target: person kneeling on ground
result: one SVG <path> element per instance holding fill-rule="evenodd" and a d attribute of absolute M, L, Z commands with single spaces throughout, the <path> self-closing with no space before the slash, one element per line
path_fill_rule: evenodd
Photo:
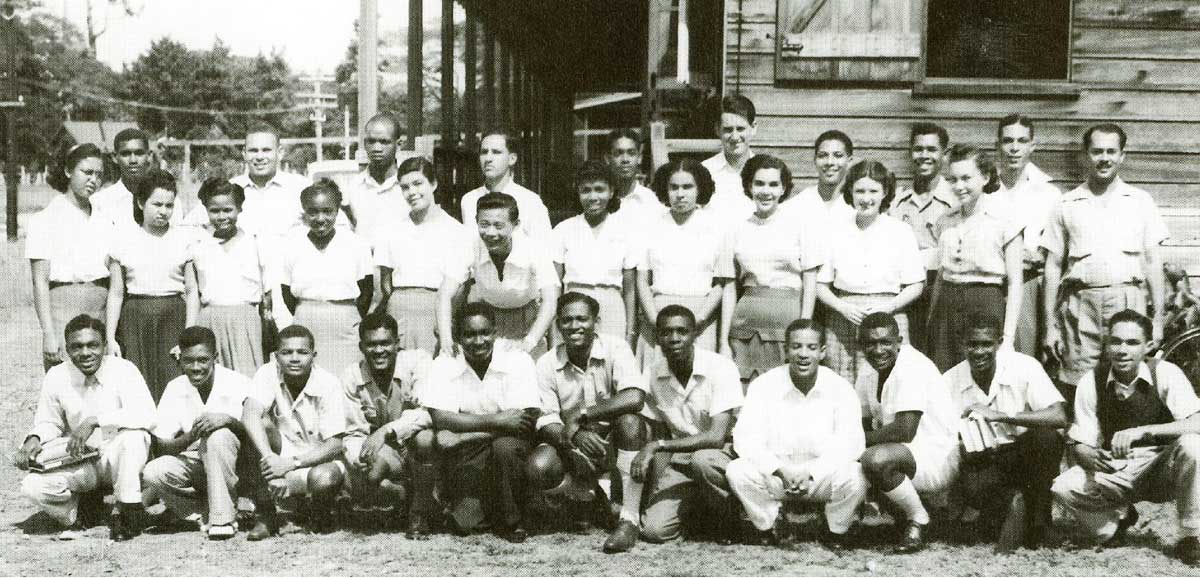
<path fill-rule="evenodd" d="M 646 425 L 639 413 L 644 405 L 646 386 L 629 345 L 618 337 L 596 333 L 600 313 L 598 302 L 589 295 L 569 291 L 558 300 L 556 324 L 564 341 L 538 359 L 537 368 L 543 414 L 536 424 L 541 443 L 530 457 L 531 478 L 542 488 L 555 489 L 569 475 L 574 485 L 585 486 L 593 492 L 602 524 L 610 524 L 612 515 L 608 497 L 597 485 L 598 476 L 612 470 L 611 455 L 615 445 L 616 470 L 620 473 L 621 502 L 620 521 L 602 547 L 606 553 L 624 552 L 632 548 L 638 539 L 642 484 L 631 479 L 631 469 L 634 458 L 647 441 Z"/>
<path fill-rule="evenodd" d="M 304 326 L 292 325 L 279 332 L 279 344 L 272 361 L 260 368 L 254 378 L 254 386 L 243 407 L 242 419 L 246 434 L 257 453 L 261 476 L 256 496 L 257 522 L 246 538 L 252 541 L 264 539 L 278 531 L 275 501 L 292 502 L 306 498 L 306 516 L 315 531 L 329 531 L 334 520 L 332 513 L 333 502 L 347 480 L 347 467 L 342 459 L 345 427 L 344 393 L 336 377 L 313 362 L 317 354 L 312 333 Z"/>
<path fill-rule="evenodd" d="M 1133 503 L 1141 500 L 1176 501 L 1181 535 L 1173 554 L 1187 565 L 1200 566 L 1200 479 L 1196 476 L 1200 452 L 1200 402 L 1183 371 L 1175 364 L 1146 357 L 1153 344 L 1151 319 L 1130 309 L 1115 313 L 1107 325 L 1103 363 L 1080 379 L 1076 393 L 1073 424 L 1068 432 L 1068 444 L 1078 464 L 1055 478 L 1052 489 L 1058 510 L 1083 535 L 1109 543 L 1118 542 L 1139 517 Z"/>

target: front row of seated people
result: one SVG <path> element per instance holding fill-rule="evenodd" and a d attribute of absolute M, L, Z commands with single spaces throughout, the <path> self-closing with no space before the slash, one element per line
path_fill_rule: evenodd
<path fill-rule="evenodd" d="M 264 539 L 279 531 L 278 506 L 294 512 L 319 530 L 333 525 L 340 495 L 392 507 L 412 539 L 426 537 L 439 523 L 460 536 L 488 528 L 514 543 L 527 538 L 532 504 L 586 504 L 595 521 L 611 529 L 602 550 L 624 552 L 639 542 L 673 541 L 692 525 L 718 529 L 719 539 L 774 544 L 784 523 L 783 509 L 806 502 L 823 507 L 822 543 L 833 549 L 850 546 L 847 535 L 868 506 L 886 509 L 898 523 L 897 552 L 921 550 L 932 511 L 966 519 L 975 511 L 975 529 L 1002 550 L 1039 546 L 1052 522 L 1089 539 L 1112 544 L 1137 521 L 1136 500 L 1176 501 L 1180 528 L 1175 555 L 1191 565 L 1200 561 L 1200 488 L 1196 474 L 1200 448 L 1200 402 L 1180 367 L 1151 358 L 1151 320 L 1128 309 L 1107 323 L 1104 363 L 1080 380 L 1073 413 L 1036 360 L 1002 346 L 1002 326 L 993 316 L 972 315 L 960 336 L 968 357 L 943 375 L 922 353 L 903 343 L 894 317 L 876 312 L 863 319 L 857 340 L 870 366 L 853 386 L 823 364 L 826 332 L 813 320 L 796 320 L 786 330 L 786 364 L 761 374 L 744 390 L 733 361 L 695 346 L 697 320 L 686 306 L 665 306 L 655 318 L 661 360 L 642 374 L 626 341 L 595 332 L 601 313 L 593 297 L 570 291 L 557 301 L 556 322 L 562 341 L 538 360 L 497 340 L 494 312 L 483 302 L 464 305 L 454 318 L 455 353 L 432 360 L 426 352 L 400 349 L 398 323 L 384 312 L 366 316 L 359 329 L 361 357 L 338 377 L 319 366 L 312 332 L 296 324 L 281 331 L 279 349 L 251 380 L 215 364 L 215 336 L 202 326 L 185 329 L 178 344 L 182 375 L 169 383 L 156 410 L 144 381 L 130 362 L 107 354 L 104 322 L 81 314 L 65 327 L 67 362 L 48 371 L 31 431 L 13 460 L 28 473 L 21 492 L 64 526 L 85 526 L 103 522 L 103 490 L 111 488 L 116 503 L 108 520 L 114 539 L 128 539 L 145 523 L 144 507 L 161 501 L 179 518 L 197 520 L 212 540 L 237 534 L 235 499 L 244 495 L 256 505 L 248 540 Z M 960 422 L 968 417 L 990 424 L 996 438 L 1010 442 L 968 453 L 959 439 Z M 99 456 L 70 465 L 38 470 L 42 450 L 57 443 L 69 457 L 95 449 Z"/>

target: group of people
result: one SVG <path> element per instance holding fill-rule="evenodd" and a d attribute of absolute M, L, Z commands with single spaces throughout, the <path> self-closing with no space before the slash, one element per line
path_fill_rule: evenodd
<path fill-rule="evenodd" d="M 102 189 L 103 156 L 90 144 L 67 151 L 54 183 L 62 192 L 30 224 L 27 242 L 47 374 L 33 430 L 16 457 L 20 467 L 34 467 L 45 444 L 63 438 L 69 456 L 99 449 L 93 460 L 27 476 L 22 491 L 65 525 L 96 519 L 96 488 L 114 488 L 113 536 L 132 536 L 141 507 L 161 501 L 182 517 L 197 517 L 212 539 L 235 535 L 238 495 L 256 505 L 250 540 L 276 533 L 280 504 L 322 528 L 339 494 L 393 505 L 411 537 L 423 537 L 440 525 L 463 535 L 486 527 L 515 542 L 526 538 L 529 502 L 586 503 L 586 515 L 612 530 L 602 548 L 611 553 L 680 537 L 698 514 L 722 539 L 774 542 L 786 503 L 824 503 L 825 543 L 839 549 L 863 509 L 878 503 L 899 521 L 898 551 L 920 550 L 933 509 L 972 519 L 1004 549 L 1039 545 L 1055 510 L 1094 539 L 1117 540 L 1137 517 L 1133 499 L 1177 499 L 1182 560 L 1200 562 L 1195 460 L 1200 447 L 1200 402 L 1179 368 L 1146 356 L 1161 338 L 1164 282 L 1157 249 L 1168 233 L 1151 196 L 1119 179 L 1126 138 L 1119 125 L 1096 124 L 1081 139 L 1092 168 L 1087 182 L 1063 195 L 1033 163 L 1034 125 L 1027 117 L 1010 115 L 997 126 L 997 152 L 955 143 L 937 124 L 916 123 L 910 135 L 913 187 L 899 192 L 895 174 L 877 160 L 856 160 L 850 136 L 831 129 L 813 144 L 818 184 L 793 193 L 792 172 L 781 158 L 754 153 L 755 106 L 738 94 L 724 98 L 716 126 L 723 150 L 705 161 L 673 159 L 641 183 L 643 141 L 637 130 L 611 132 L 603 161 L 585 161 L 575 173 L 576 214 L 553 227 L 542 197 L 513 181 L 518 137 L 502 129 L 484 132 L 478 156 L 485 185 L 462 196 L 462 222 L 437 205 L 435 167 L 419 156 L 396 163 L 397 122 L 386 114 L 370 119 L 363 136 L 369 164 L 345 190 L 278 171 L 278 136 L 266 127 L 246 135 L 246 174 L 202 184 L 198 208 L 179 217 L 173 178 L 149 166 L 147 135 L 127 130 L 113 144 L 122 179 Z M 968 453 L 959 438 L 964 420 L 987 423 L 1004 444 Z"/>

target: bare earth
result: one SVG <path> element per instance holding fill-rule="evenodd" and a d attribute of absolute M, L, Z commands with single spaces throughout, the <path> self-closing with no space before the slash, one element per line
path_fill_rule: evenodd
<path fill-rule="evenodd" d="M 22 242 L 0 244 L 0 390 L 0 413 L 9 417 L 0 422 L 0 570 L 0 575 L 805 575 L 1200 575 L 1200 571 L 1183 565 L 1167 557 L 1175 538 L 1174 506 L 1139 504 L 1143 521 L 1131 531 L 1127 546 L 1098 552 L 1088 549 L 1048 549 L 1005 556 L 993 555 L 988 545 L 955 543 L 953 530 L 943 528 L 927 552 L 907 557 L 892 555 L 879 543 L 839 556 L 806 541 L 778 548 L 719 545 L 707 542 L 689 542 L 658 546 L 641 544 L 630 554 L 610 557 L 598 551 L 604 536 L 598 529 L 581 534 L 563 532 L 534 534 L 525 544 L 513 545 L 487 534 L 463 539 L 442 535 L 425 542 L 409 542 L 402 535 L 369 530 L 369 524 L 323 536 L 297 532 L 252 545 L 241 534 L 227 542 L 208 542 L 197 532 L 144 536 L 119 544 L 109 541 L 107 528 L 91 529 L 74 541 L 56 541 L 57 530 L 18 494 L 21 472 L 8 464 L 8 457 L 22 440 L 30 425 L 40 385 L 40 336 L 29 293 L 29 266 L 22 256 Z"/>

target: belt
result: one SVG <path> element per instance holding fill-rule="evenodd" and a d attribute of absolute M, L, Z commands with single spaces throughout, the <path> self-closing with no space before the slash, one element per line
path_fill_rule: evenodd
<path fill-rule="evenodd" d="M 95 285 L 107 289 L 109 286 L 109 278 L 105 277 L 89 281 L 64 282 L 62 281 L 49 281 L 49 289 L 54 289 L 65 286 L 84 285 Z"/>
<path fill-rule="evenodd" d="M 1089 285 L 1077 280 L 1065 280 L 1062 284 L 1063 290 L 1070 291 L 1077 291 L 1089 289 L 1117 288 L 1122 287 L 1139 287 L 1145 282 L 1140 279 L 1134 279 L 1129 281 L 1106 284 L 1099 284 Z"/>

